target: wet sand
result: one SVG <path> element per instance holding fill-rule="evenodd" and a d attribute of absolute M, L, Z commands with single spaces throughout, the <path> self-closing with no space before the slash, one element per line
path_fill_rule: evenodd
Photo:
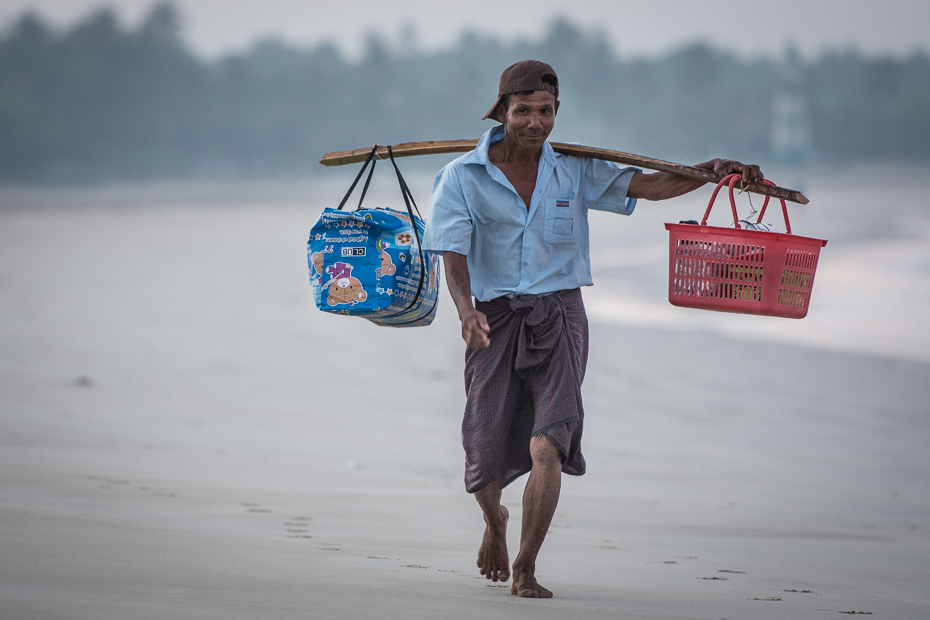
<path fill-rule="evenodd" d="M 190 186 L 67 190 L 4 190 L 0 219 L 0 618 L 411 618 L 842 618 L 868 611 L 872 618 L 921 619 L 930 616 L 930 496 L 926 491 L 930 468 L 930 367 L 919 344 L 876 355 L 834 337 L 827 343 L 729 332 L 694 310 L 668 324 L 653 323 L 656 260 L 623 272 L 595 264 L 597 285 L 584 293 L 592 307 L 624 290 L 647 309 L 629 320 L 592 309 L 592 346 L 585 386 L 587 475 L 563 481 L 562 499 L 537 569 L 540 582 L 556 593 L 552 601 L 522 600 L 479 576 L 474 562 L 483 527 L 477 504 L 463 491 L 460 438 L 463 350 L 451 302 L 444 293 L 436 323 L 428 329 L 391 330 L 315 311 L 306 277 L 303 241 L 320 208 L 306 205 L 310 186 L 253 186 L 229 194 Z M 881 319 L 864 320 L 875 308 L 837 310 L 827 286 L 822 310 L 815 291 L 810 320 L 865 325 L 865 341 L 882 343 Z M 619 238 L 654 246 L 663 242 L 662 221 L 681 219 L 640 212 L 615 231 Z M 503 493 L 511 512 L 510 549 L 516 551 L 522 478 Z M 838 249 L 895 238 L 835 230 Z M 597 236 L 594 257 L 615 250 Z M 915 293 L 926 296 L 920 270 Z"/>

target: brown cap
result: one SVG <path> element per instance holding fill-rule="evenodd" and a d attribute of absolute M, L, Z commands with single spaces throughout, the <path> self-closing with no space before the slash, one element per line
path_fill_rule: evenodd
<path fill-rule="evenodd" d="M 503 71 L 500 78 L 498 96 L 489 110 L 481 119 L 491 119 L 501 122 L 496 113 L 497 108 L 502 96 L 527 91 L 546 91 L 552 93 L 558 99 L 559 92 L 557 75 L 552 67 L 546 63 L 534 60 L 525 60 L 510 66 Z"/>

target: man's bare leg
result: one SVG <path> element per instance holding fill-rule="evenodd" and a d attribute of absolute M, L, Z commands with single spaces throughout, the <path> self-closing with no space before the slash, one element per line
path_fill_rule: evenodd
<path fill-rule="evenodd" d="M 513 564 L 513 578 L 511 593 L 522 597 L 551 598 L 552 592 L 538 584 L 535 577 L 536 559 L 549 527 L 559 499 L 561 479 L 561 453 L 549 439 L 541 435 L 531 438 L 530 447 L 533 464 L 523 497 L 523 512 L 520 550 Z"/>
<path fill-rule="evenodd" d="M 491 580 L 505 582 L 510 576 L 510 568 L 506 537 L 506 528 L 509 514 L 506 508 L 500 504 L 501 491 L 496 482 L 493 482 L 474 494 L 483 511 L 486 528 L 478 556 L 477 564 L 482 575 Z"/>

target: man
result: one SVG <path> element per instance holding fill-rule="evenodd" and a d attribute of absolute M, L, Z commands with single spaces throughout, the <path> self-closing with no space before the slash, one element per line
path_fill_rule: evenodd
<path fill-rule="evenodd" d="M 589 331 L 579 288 L 591 284 L 587 211 L 595 209 L 630 215 L 638 198 L 661 201 L 699 188 L 704 183 L 665 173 L 648 174 L 607 162 L 555 154 L 547 142 L 559 109 L 559 83 L 555 71 L 546 63 L 527 59 L 508 68 L 501 75 L 497 99 L 484 116 L 502 123 L 484 134 L 475 150 L 451 162 L 436 177 L 424 243 L 425 250 L 442 253 L 449 287 L 458 312 L 467 349 L 465 375 L 467 400 L 462 437 L 466 454 L 466 490 L 475 495 L 487 524 L 477 561 L 481 573 L 493 581 L 506 581 L 511 573 L 506 542 L 507 509 L 500 503 L 501 489 L 521 475 L 530 472 L 524 493 L 520 547 L 512 567 L 512 593 L 522 597 L 549 598 L 553 593 L 536 582 L 535 563 L 558 502 L 562 474 L 583 475 L 586 466 L 580 448 L 583 414 L 580 390 L 587 357 Z M 732 161 L 714 160 L 696 166 L 723 175 L 739 171 L 746 182 L 762 180 L 760 168 Z"/>

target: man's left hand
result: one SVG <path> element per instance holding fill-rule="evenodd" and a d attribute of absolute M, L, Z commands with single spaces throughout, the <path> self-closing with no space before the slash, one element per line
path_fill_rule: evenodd
<path fill-rule="evenodd" d="M 647 174 L 637 172 L 632 176 L 628 189 L 627 196 L 631 198 L 641 198 L 652 201 L 657 201 L 677 197 L 692 191 L 704 185 L 707 182 L 670 173 L 662 172 Z M 758 166 L 725 159 L 715 159 L 693 166 L 700 169 L 714 172 L 722 178 L 729 174 L 736 173 L 741 175 L 741 181 L 743 185 L 764 180 L 764 176 Z"/>
<path fill-rule="evenodd" d="M 716 159 L 706 163 L 712 164 L 712 170 L 719 175 L 723 177 L 729 174 L 740 174 L 742 183 L 761 182 L 764 178 L 759 166 L 750 164 L 745 164 L 738 161 L 722 159 Z"/>

